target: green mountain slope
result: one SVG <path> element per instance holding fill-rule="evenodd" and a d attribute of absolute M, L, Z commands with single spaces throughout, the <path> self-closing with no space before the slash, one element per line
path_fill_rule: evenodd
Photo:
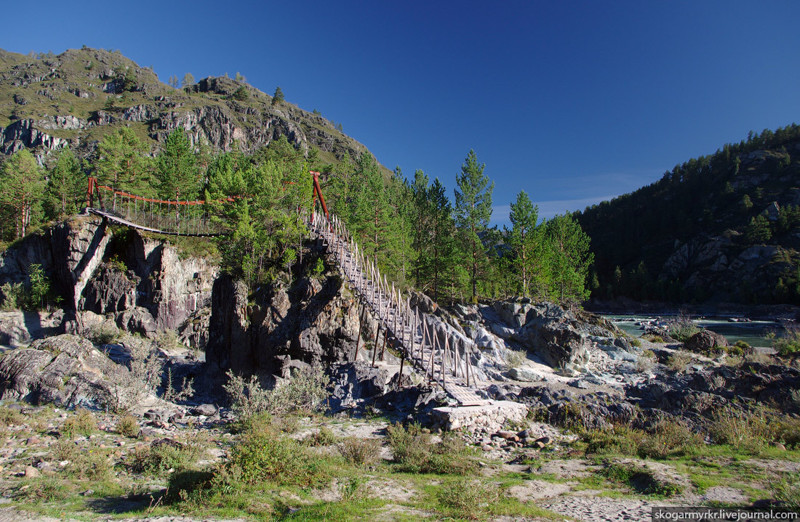
<path fill-rule="evenodd" d="M 51 151 L 68 146 L 84 157 L 89 156 L 104 135 L 119 126 L 129 126 L 142 138 L 146 138 L 155 151 L 172 129 L 183 126 L 194 144 L 207 143 L 213 150 L 228 151 L 238 146 L 249 154 L 283 134 L 296 147 L 307 151 L 316 150 L 322 162 L 335 163 L 347 153 L 355 158 L 367 148 L 341 132 L 333 123 L 316 113 L 307 112 L 285 101 L 273 103 L 272 97 L 243 82 L 224 77 L 209 77 L 181 88 L 175 88 L 160 82 L 152 70 L 141 67 L 119 53 L 85 48 L 58 54 L 22 55 L 0 50 L 0 153 L 9 154 L 24 147 L 32 149 L 41 157 Z"/>
<path fill-rule="evenodd" d="M 594 297 L 601 299 L 625 297 L 641 300 L 657 300 L 679 302 L 800 303 L 800 209 L 800 126 L 791 125 L 773 132 L 766 129 L 761 135 L 750 134 L 745 142 L 725 146 L 714 154 L 691 160 L 665 173 L 661 180 L 634 192 L 588 208 L 576 216 L 591 238 L 597 276 Z"/>

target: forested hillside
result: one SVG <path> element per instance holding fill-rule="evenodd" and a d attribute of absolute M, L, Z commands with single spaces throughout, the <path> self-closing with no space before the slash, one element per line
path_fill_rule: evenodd
<path fill-rule="evenodd" d="M 759 134 L 752 133 L 740 143 L 726 145 L 713 154 L 690 160 L 665 173 L 659 181 L 634 192 L 591 207 L 575 216 L 590 237 L 595 259 L 596 278 L 593 283 L 593 295 L 602 300 L 623 296 L 638 300 L 658 300 L 676 302 L 800 303 L 800 151 L 800 126 L 791 125 L 774 131 L 766 130 Z"/>

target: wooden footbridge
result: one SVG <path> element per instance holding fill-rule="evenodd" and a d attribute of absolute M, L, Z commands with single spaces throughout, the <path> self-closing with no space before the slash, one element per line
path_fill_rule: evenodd
<path fill-rule="evenodd" d="M 381 273 L 375 262 L 364 255 L 342 221 L 328 212 L 318 179 L 318 173 L 312 172 L 314 187 L 314 207 L 318 200 L 324 212 L 311 212 L 308 225 L 312 236 L 320 240 L 338 266 L 346 280 L 379 323 L 372 354 L 377 351 L 377 340 L 382 328 L 385 339 L 391 339 L 395 347 L 401 354 L 401 367 L 407 361 L 426 377 L 429 382 L 438 385 L 463 406 L 478 405 L 487 402 L 477 393 L 482 387 L 472 361 L 475 356 L 475 345 L 449 325 L 434 315 L 422 312 L 418 307 L 412 306 L 410 297 L 402 292 Z M 162 200 L 142 197 L 99 184 L 96 178 L 89 178 L 87 197 L 87 211 L 113 223 L 154 233 L 183 236 L 218 236 L 227 233 L 211 219 L 205 201 Z M 102 199 L 102 193 L 106 193 L 106 203 Z M 95 198 L 100 205 L 95 207 Z"/>

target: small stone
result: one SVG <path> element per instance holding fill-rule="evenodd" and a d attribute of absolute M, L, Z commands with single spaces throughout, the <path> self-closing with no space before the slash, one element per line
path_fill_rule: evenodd
<path fill-rule="evenodd" d="M 493 450 L 492 446 L 488 444 L 484 444 L 481 449 L 485 452 L 488 452 Z"/>
<path fill-rule="evenodd" d="M 769 444 L 771 445 L 770 446 L 774 447 L 782 451 L 786 451 L 786 447 L 781 443 L 777 442 L 773 442 Z"/>
<path fill-rule="evenodd" d="M 35 468 L 36 467 L 30 466 L 26 466 L 24 470 L 24 476 L 27 478 L 36 478 L 40 476 L 40 471 Z"/>

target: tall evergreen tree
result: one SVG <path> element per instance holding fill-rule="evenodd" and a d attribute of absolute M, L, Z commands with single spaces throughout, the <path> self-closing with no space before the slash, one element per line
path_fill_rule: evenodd
<path fill-rule="evenodd" d="M 14 237 L 19 238 L 25 236 L 29 231 L 30 226 L 36 224 L 41 215 L 41 205 L 45 184 L 42 172 L 35 158 L 27 149 L 21 149 L 15 153 L 3 163 L 0 173 L 0 206 L 5 207 L 9 215 L 13 216 L 15 233 Z"/>
<path fill-rule="evenodd" d="M 158 194 L 161 198 L 168 199 L 180 198 L 182 200 L 196 198 L 200 187 L 200 181 L 196 164 L 196 159 L 186 132 L 183 128 L 177 128 L 168 135 L 161 151 L 156 160 L 156 168 L 155 172 Z"/>
<path fill-rule="evenodd" d="M 140 194 L 144 192 L 152 193 L 148 169 L 148 162 L 144 155 L 146 148 L 141 142 L 131 128 L 121 127 L 103 138 L 98 147 L 96 166 L 96 174 L 101 183 L 109 184 L 116 188 L 136 192 Z"/>
<path fill-rule="evenodd" d="M 473 301 L 477 299 L 477 286 L 482 266 L 486 257 L 486 252 L 480 236 L 487 229 L 492 212 L 492 194 L 494 185 L 484 173 L 485 164 L 479 164 L 475 152 L 471 149 L 461 168 L 461 174 L 457 176 L 457 183 L 458 187 L 455 191 L 455 222 L 464 240 L 465 248 L 467 254 L 465 267 L 470 275 L 471 292 Z"/>
<path fill-rule="evenodd" d="M 512 228 L 509 234 L 509 242 L 516 261 L 516 271 L 521 277 L 521 289 L 523 297 L 529 295 L 530 266 L 532 258 L 532 251 L 535 247 L 532 237 L 536 228 L 538 219 L 538 206 L 534 206 L 525 191 L 519 191 L 515 201 L 510 206 L 510 213 L 509 217 L 512 224 Z"/>
<path fill-rule="evenodd" d="M 56 163 L 50 171 L 46 189 L 45 206 L 49 216 L 56 218 L 76 213 L 84 204 L 87 187 L 87 178 L 82 171 L 80 163 L 68 147 L 59 152 Z"/>
<path fill-rule="evenodd" d="M 583 301 L 589 297 L 589 291 L 586 287 L 586 280 L 589 268 L 594 259 L 593 255 L 589 250 L 589 238 L 583 231 L 580 226 L 569 214 L 556 216 L 548 222 L 546 226 L 550 255 L 549 263 L 553 296 L 562 304 L 569 304 Z"/>

